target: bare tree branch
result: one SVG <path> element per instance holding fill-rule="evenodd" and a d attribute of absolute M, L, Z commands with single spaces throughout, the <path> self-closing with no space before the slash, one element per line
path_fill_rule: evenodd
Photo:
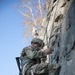
<path fill-rule="evenodd" d="M 22 10 L 18 10 L 25 18 L 25 22 L 24 23 L 26 27 L 28 24 L 29 27 L 25 33 L 26 34 L 30 34 L 31 32 L 31 30 L 32 32 L 34 28 L 37 29 L 36 31 L 35 29 L 35 32 L 39 30 L 39 28 L 41 28 L 43 20 L 45 16 L 46 12 L 47 11 L 43 9 L 46 8 L 46 2 L 50 0 L 22 0 L 22 4 L 23 8 L 20 9 Z M 36 28 L 36 27 L 37 27 L 38 28 Z"/>
<path fill-rule="evenodd" d="M 41 5 L 40 0 L 38 0 L 39 6 L 40 13 L 43 18 L 42 9 Z"/>

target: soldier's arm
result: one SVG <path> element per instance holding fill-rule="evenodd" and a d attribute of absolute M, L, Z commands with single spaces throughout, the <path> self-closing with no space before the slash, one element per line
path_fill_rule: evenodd
<path fill-rule="evenodd" d="M 25 54 L 25 49 L 24 47 L 21 53 L 21 57 L 23 57 L 26 53 Z"/>
<path fill-rule="evenodd" d="M 45 51 L 40 51 L 42 50 L 39 51 L 27 49 L 26 52 L 27 57 L 31 59 L 40 58 L 45 58 L 47 55 Z"/>

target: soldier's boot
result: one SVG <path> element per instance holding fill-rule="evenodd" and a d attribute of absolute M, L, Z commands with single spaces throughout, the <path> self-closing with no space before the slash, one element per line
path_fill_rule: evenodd
<path fill-rule="evenodd" d="M 49 75 L 59 75 L 61 67 L 59 64 L 53 64 L 55 65 L 50 65 L 49 68 Z"/>

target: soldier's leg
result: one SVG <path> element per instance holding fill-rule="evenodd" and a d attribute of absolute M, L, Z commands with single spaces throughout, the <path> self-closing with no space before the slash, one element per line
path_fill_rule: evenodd
<path fill-rule="evenodd" d="M 31 75 L 31 68 L 32 64 L 30 65 L 24 65 L 22 71 L 22 75 Z"/>
<path fill-rule="evenodd" d="M 31 67 L 31 69 L 33 73 L 32 74 L 34 73 L 34 75 L 48 75 L 48 64 L 46 63 L 39 63 L 41 64 L 37 64 Z"/>
<path fill-rule="evenodd" d="M 22 75 L 25 75 L 26 69 L 25 67 L 27 66 L 25 64 L 22 69 Z"/>
<path fill-rule="evenodd" d="M 48 65 L 49 73 L 49 74 L 54 75 L 59 75 L 61 67 L 58 63 L 57 64 L 53 64 L 49 65 L 51 64 Z"/>
<path fill-rule="evenodd" d="M 35 75 L 31 73 L 31 69 L 28 69 L 26 73 L 26 75 Z"/>

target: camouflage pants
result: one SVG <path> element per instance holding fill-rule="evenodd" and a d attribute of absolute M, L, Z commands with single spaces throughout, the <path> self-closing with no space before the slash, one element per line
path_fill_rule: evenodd
<path fill-rule="evenodd" d="M 58 64 L 50 65 L 47 63 L 39 63 L 41 64 L 37 64 L 30 67 L 26 70 L 26 73 L 25 70 L 25 66 L 24 68 L 23 75 L 50 75 L 48 74 L 53 75 L 59 75 L 60 66 Z M 29 66 L 29 65 L 28 64 L 28 66 Z"/>

